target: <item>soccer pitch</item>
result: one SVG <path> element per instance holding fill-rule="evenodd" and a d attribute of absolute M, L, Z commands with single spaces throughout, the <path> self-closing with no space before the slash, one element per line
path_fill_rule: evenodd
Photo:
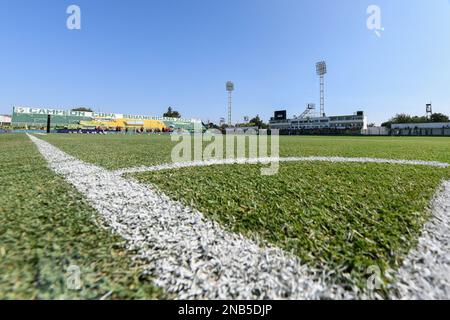
<path fill-rule="evenodd" d="M 53 135 L 29 137 L 25 135 L 0 135 L 1 154 L 0 199 L 0 266 L 3 273 L 0 284 L 0 298 L 53 298 L 156 299 L 161 298 L 224 299 L 419 298 L 448 298 L 448 261 L 449 201 L 450 159 L 450 138 L 330 137 L 280 137 L 280 158 L 311 158 L 307 161 L 281 161 L 278 174 L 266 177 L 260 174 L 261 164 L 223 164 L 181 167 L 159 166 L 171 163 L 171 152 L 176 143 L 163 135 Z M 70 289 L 71 270 L 79 270 L 79 286 Z M 383 159 L 382 164 L 369 160 Z M 331 161 L 338 156 L 343 161 Z"/>

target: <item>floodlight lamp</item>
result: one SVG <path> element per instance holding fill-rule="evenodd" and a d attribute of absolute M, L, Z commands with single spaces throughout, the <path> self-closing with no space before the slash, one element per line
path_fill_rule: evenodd
<path fill-rule="evenodd" d="M 320 62 L 316 63 L 316 69 L 317 75 L 322 76 L 326 74 L 327 72 L 327 68 L 325 60 Z"/>
<path fill-rule="evenodd" d="M 230 92 L 234 91 L 234 83 L 230 81 L 229 80 L 226 84 L 226 89 L 229 93 Z"/>

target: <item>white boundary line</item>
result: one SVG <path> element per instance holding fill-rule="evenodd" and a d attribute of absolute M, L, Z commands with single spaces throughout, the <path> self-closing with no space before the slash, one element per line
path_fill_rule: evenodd
<path fill-rule="evenodd" d="M 120 175 L 132 173 L 138 173 L 154 171 L 170 170 L 191 167 L 201 167 L 217 165 L 246 164 L 269 164 L 273 162 L 320 162 L 343 163 L 368 163 L 389 164 L 412 165 L 428 166 L 440 168 L 446 168 L 450 167 L 449 163 L 438 162 L 434 161 L 410 160 L 383 159 L 381 158 L 359 158 L 337 157 L 325 157 L 314 156 L 310 157 L 295 157 L 273 158 L 238 159 L 213 160 L 203 161 L 181 162 L 150 166 L 145 166 L 115 170 L 114 173 Z"/>
<path fill-rule="evenodd" d="M 397 282 L 394 286 L 400 299 L 414 299 L 423 300 L 450 299 L 450 181 L 446 181 L 434 198 L 432 202 L 432 216 L 424 227 L 416 248 L 410 251 L 402 266 L 396 273 Z"/>
<path fill-rule="evenodd" d="M 65 153 L 48 143 L 33 136 L 30 137 L 53 171 L 61 175 L 78 190 L 101 215 L 108 226 L 126 240 L 130 248 L 138 251 L 138 257 L 146 263 L 145 271 L 156 278 L 155 283 L 170 293 L 175 293 L 179 299 L 286 299 L 353 298 L 352 293 L 346 292 L 343 288 L 329 284 L 329 274 L 322 270 L 315 270 L 301 263 L 298 258 L 274 247 L 262 247 L 240 235 L 225 231 L 219 224 L 204 218 L 202 214 L 177 202 L 171 200 L 151 187 L 120 176 L 95 165 L 85 163 Z"/>
<path fill-rule="evenodd" d="M 315 299 L 325 298 L 347 299 L 367 296 L 363 293 L 353 293 L 331 283 L 332 278 L 328 272 L 311 268 L 302 264 L 298 258 L 277 248 L 269 247 L 263 248 L 240 235 L 228 232 L 216 223 L 205 219 L 201 213 L 172 200 L 158 192 L 150 186 L 140 184 L 132 179 L 123 179 L 120 174 L 171 169 L 182 167 L 237 163 L 265 163 L 265 159 L 202 162 L 164 165 L 120 170 L 112 172 L 91 164 L 87 164 L 65 153 L 48 143 L 29 135 L 56 174 L 62 175 L 84 195 L 95 209 L 101 214 L 108 226 L 127 240 L 129 247 L 138 251 L 138 257 L 147 262 L 146 272 L 157 277 L 155 282 L 169 293 L 175 293 L 181 299 Z M 397 273 L 393 296 L 405 299 L 448 299 L 450 295 L 450 182 L 444 182 L 442 190 L 434 197 L 432 217 L 425 226 L 417 249 L 412 250 Z M 425 165 L 448 168 L 448 164 L 432 162 L 362 158 L 334 158 L 310 157 L 306 158 L 281 158 L 280 161 L 320 161 L 343 162 L 364 162 Z"/>

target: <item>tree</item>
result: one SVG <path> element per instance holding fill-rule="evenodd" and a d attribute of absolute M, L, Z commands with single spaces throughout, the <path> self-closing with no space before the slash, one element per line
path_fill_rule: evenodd
<path fill-rule="evenodd" d="M 181 116 L 179 112 L 177 111 L 175 111 L 172 109 L 173 108 L 169 106 L 167 112 L 163 114 L 163 117 L 172 118 L 181 118 Z"/>
<path fill-rule="evenodd" d="M 89 108 L 81 107 L 77 108 L 71 110 L 73 111 L 86 112 L 93 112 L 93 110 Z"/>
<path fill-rule="evenodd" d="M 431 122 L 449 122 L 449 117 L 441 113 L 435 113 L 431 115 Z"/>
<path fill-rule="evenodd" d="M 220 129 L 221 127 L 217 125 L 212 122 L 209 122 L 207 125 L 203 124 L 205 126 L 209 129 Z"/>
<path fill-rule="evenodd" d="M 402 123 L 409 123 L 413 122 L 412 117 L 410 115 L 406 114 L 398 114 L 390 120 L 391 122 L 395 124 Z"/>
<path fill-rule="evenodd" d="M 383 123 L 382 126 L 392 127 L 391 126 L 392 124 L 409 123 L 421 123 L 428 122 L 427 118 L 423 116 L 411 116 L 407 114 L 398 114 L 392 118 L 387 122 Z"/>
<path fill-rule="evenodd" d="M 382 127 L 386 127 L 390 129 L 392 126 L 392 122 L 390 121 L 388 121 L 381 124 Z"/>
<path fill-rule="evenodd" d="M 431 119 L 429 120 L 424 116 L 412 116 L 405 114 L 398 114 L 387 122 L 383 123 L 382 126 L 385 126 L 390 128 L 392 124 L 408 123 L 412 124 L 417 123 L 435 122 L 450 122 L 449 117 L 441 113 L 436 113 L 431 115 Z"/>
<path fill-rule="evenodd" d="M 256 126 L 260 129 L 267 129 L 268 127 L 268 125 L 263 122 L 260 118 L 258 114 L 257 116 L 249 120 L 249 126 Z"/>

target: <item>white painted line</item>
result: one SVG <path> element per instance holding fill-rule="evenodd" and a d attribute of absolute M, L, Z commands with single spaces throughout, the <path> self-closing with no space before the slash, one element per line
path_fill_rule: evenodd
<path fill-rule="evenodd" d="M 443 183 L 431 204 L 432 214 L 429 221 L 424 227 L 423 233 L 419 240 L 417 248 L 413 249 L 406 258 L 401 268 L 395 272 L 396 281 L 392 287 L 391 294 L 392 298 L 409 299 L 450 299 L 450 180 Z M 191 167 L 200 167 L 216 165 L 271 163 L 274 159 L 265 158 L 257 159 L 242 159 L 218 160 L 164 164 L 150 167 L 141 167 L 118 170 L 114 173 L 121 175 L 129 173 L 136 173 L 169 170 Z M 376 163 L 431 166 L 431 167 L 446 168 L 450 167 L 449 163 L 434 162 L 415 160 L 399 160 L 372 158 L 315 157 L 290 157 L 275 159 L 275 161 L 284 162 L 321 161 L 338 163 L 342 162 L 359 163 Z M 367 297 L 367 293 L 363 293 L 361 297 Z"/>
<path fill-rule="evenodd" d="M 228 232 L 216 223 L 205 219 L 201 213 L 171 200 L 151 187 L 132 180 L 122 178 L 119 174 L 170 169 L 189 166 L 187 164 L 172 164 L 111 172 L 97 166 L 85 163 L 68 155 L 50 144 L 29 135 L 54 172 L 63 176 L 83 194 L 94 208 L 100 213 L 110 228 L 127 240 L 130 249 L 137 250 L 139 258 L 147 262 L 146 272 L 156 277 L 156 283 L 170 293 L 176 293 L 180 299 L 317 299 L 323 298 L 344 299 L 367 297 L 366 293 L 345 291 L 342 287 L 332 284 L 332 272 L 314 269 L 302 264 L 298 258 L 277 248 L 260 246 L 240 235 Z M 432 202 L 432 217 L 425 226 L 417 248 L 411 251 L 396 276 L 397 281 L 393 288 L 392 298 L 415 299 L 450 299 L 450 181 L 447 181 Z M 399 160 L 370 159 L 366 162 L 444 166 Z M 361 157 L 347 161 L 348 158 L 334 158 L 334 162 L 362 162 Z M 285 161 L 295 161 L 300 158 L 284 158 Z M 220 164 L 208 162 L 201 165 Z M 316 156 L 313 161 L 322 161 Z M 257 163 L 263 159 L 253 159 Z"/>
<path fill-rule="evenodd" d="M 268 164 L 272 162 L 320 162 L 343 163 L 367 163 L 390 164 L 409 165 L 432 166 L 430 167 L 446 168 L 450 167 L 449 163 L 438 162 L 434 161 L 410 160 L 383 159 L 379 158 L 358 158 L 336 157 L 326 157 L 314 156 L 312 157 L 295 157 L 273 158 L 238 159 L 213 160 L 205 161 L 182 162 L 165 164 L 152 166 L 144 166 L 132 168 L 121 169 L 114 171 L 114 173 L 120 175 L 132 173 L 138 173 L 155 171 L 170 170 L 191 167 L 201 167 L 217 165 L 246 164 Z"/>
<path fill-rule="evenodd" d="M 402 267 L 398 270 L 396 276 L 397 282 L 393 289 L 397 291 L 398 298 L 403 299 L 433 300 L 438 299 L 450 299 L 450 180 L 443 183 L 442 187 L 432 201 L 432 215 L 429 221 L 425 225 L 417 247 L 409 253 L 404 262 Z"/>
<path fill-rule="evenodd" d="M 225 231 L 220 225 L 204 218 L 202 214 L 177 202 L 171 201 L 168 197 L 157 192 L 151 187 L 119 176 L 100 167 L 82 162 L 68 155 L 50 144 L 35 137 L 30 137 L 51 167 L 56 173 L 61 175 L 79 191 L 101 215 L 109 227 L 125 239 L 131 249 L 137 250 L 139 258 L 146 262 L 146 272 L 155 277 L 155 283 L 170 293 L 175 293 L 181 299 L 309 299 L 332 298 L 338 299 L 353 298 L 353 294 L 338 286 L 330 284 L 331 279 L 330 274 L 322 270 L 315 270 L 301 263 L 298 258 L 278 248 L 262 247 L 240 235 Z"/>

